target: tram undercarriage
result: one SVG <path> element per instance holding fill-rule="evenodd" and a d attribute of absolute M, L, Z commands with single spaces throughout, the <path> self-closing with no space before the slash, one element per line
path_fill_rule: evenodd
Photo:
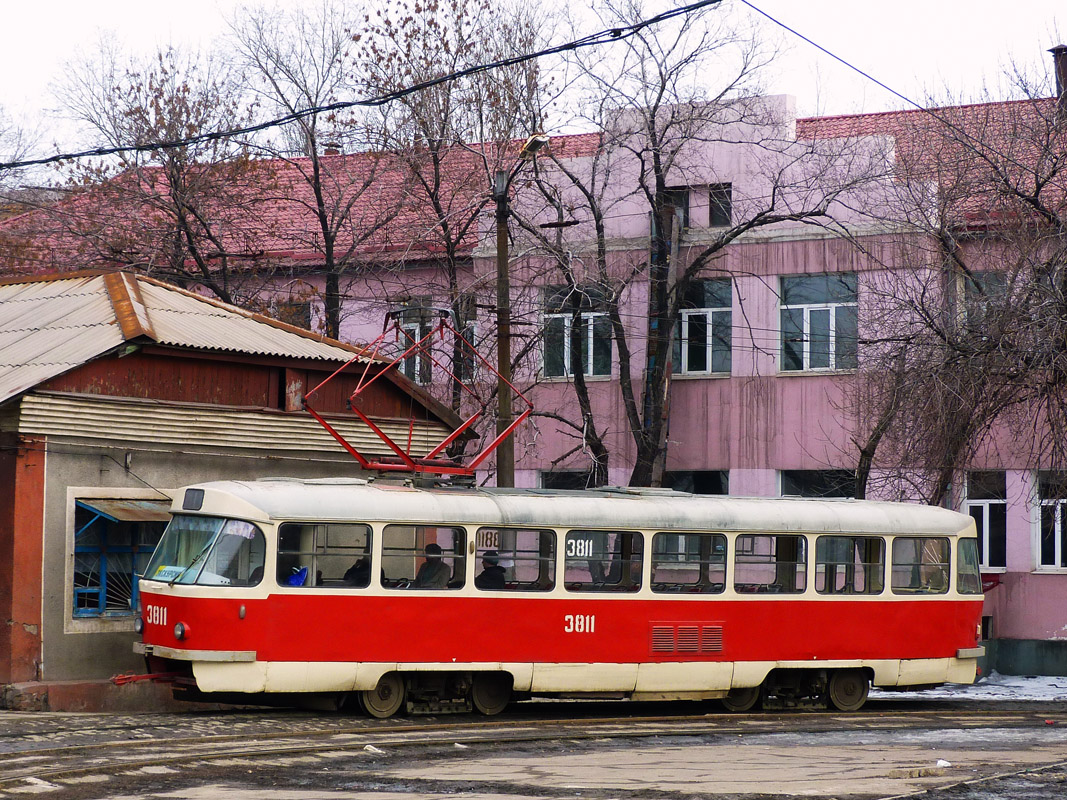
<path fill-rule="evenodd" d="M 286 691 L 287 687 L 248 686 L 249 692 L 234 684 L 218 691 L 204 691 L 194 674 L 197 670 L 188 662 L 151 656 L 149 660 L 150 670 L 171 674 L 176 698 L 195 701 L 252 705 L 291 706 L 327 711 L 360 710 L 375 718 L 386 718 L 398 713 L 421 714 L 469 713 L 473 711 L 486 715 L 499 714 L 511 701 L 540 696 L 575 699 L 666 700 L 719 700 L 727 711 L 744 712 L 756 709 L 828 709 L 846 712 L 856 711 L 864 705 L 877 674 L 869 667 L 805 668 L 771 668 L 757 685 L 724 689 L 705 688 L 697 691 L 540 691 L 538 686 L 524 686 L 517 690 L 511 671 L 447 670 L 395 670 L 383 672 L 371 689 L 329 691 Z M 925 689 L 941 684 L 928 681 L 921 684 L 885 686 L 891 689 Z"/>

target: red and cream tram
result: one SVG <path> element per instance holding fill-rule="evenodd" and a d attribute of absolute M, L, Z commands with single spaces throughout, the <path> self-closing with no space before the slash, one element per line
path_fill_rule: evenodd
<path fill-rule="evenodd" d="M 173 504 L 173 518 L 140 582 L 142 651 L 152 671 L 177 673 L 179 690 L 204 699 L 267 701 L 289 696 L 353 697 L 373 716 L 386 717 L 401 709 L 501 711 L 512 697 L 549 696 L 651 699 L 721 699 L 732 711 L 767 704 L 827 703 L 840 710 L 856 710 L 865 702 L 869 687 L 912 687 L 975 681 L 982 600 L 974 522 L 967 516 L 928 506 L 889 503 L 700 496 L 655 489 L 608 488 L 578 492 L 458 487 L 425 489 L 383 480 L 271 480 L 207 483 L 181 490 Z"/>

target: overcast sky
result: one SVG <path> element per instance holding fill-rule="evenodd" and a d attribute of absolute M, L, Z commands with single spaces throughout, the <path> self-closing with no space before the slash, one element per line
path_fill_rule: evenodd
<path fill-rule="evenodd" d="M 1062 0 L 1014 0 L 1008 3 L 977 0 L 898 0 L 892 3 L 870 3 L 859 0 L 751 0 L 754 5 L 917 102 L 929 92 L 973 95 L 987 79 L 995 86 L 1002 67 L 1011 60 L 1047 70 L 1051 59 L 1045 51 L 1067 37 L 1067 3 Z M 125 44 L 150 50 L 157 45 L 198 46 L 225 31 L 225 17 L 242 4 L 241 0 L 183 0 L 179 4 L 139 0 L 3 0 L 3 32 L 0 36 L 0 107 L 17 120 L 54 105 L 48 94 L 49 84 L 60 77 L 64 62 L 80 48 L 92 52 L 100 36 L 116 36 Z M 784 31 L 778 29 L 791 51 L 779 62 L 768 88 L 774 93 L 796 94 L 801 114 L 830 114 L 903 108 L 904 103 Z M 729 0 L 734 13 L 753 14 L 736 0 Z M 653 0 L 652 11 L 663 10 L 665 2 Z M 288 7 L 317 0 L 288 0 Z"/>

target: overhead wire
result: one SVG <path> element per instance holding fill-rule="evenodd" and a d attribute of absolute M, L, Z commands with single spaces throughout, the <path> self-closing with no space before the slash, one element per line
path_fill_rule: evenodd
<path fill-rule="evenodd" d="M 284 125 L 307 117 L 359 107 L 374 108 L 441 84 L 489 71 L 516 65 L 549 56 L 622 40 L 635 35 L 643 30 L 679 16 L 690 14 L 704 8 L 720 4 L 723 0 L 697 0 L 686 5 L 674 8 L 635 23 L 608 28 L 568 42 L 537 51 L 479 64 L 377 96 L 358 100 L 341 101 L 299 110 L 260 123 L 159 142 L 103 147 L 59 154 L 42 158 L 0 162 L 0 170 L 24 168 L 89 157 L 100 157 L 129 152 L 145 152 L 182 147 L 255 133 Z"/>

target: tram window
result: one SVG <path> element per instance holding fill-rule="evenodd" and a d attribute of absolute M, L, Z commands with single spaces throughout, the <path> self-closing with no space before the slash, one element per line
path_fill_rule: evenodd
<path fill-rule="evenodd" d="M 949 586 L 949 539 L 939 537 L 898 537 L 893 540 L 892 557 L 892 589 L 894 593 L 901 594 L 921 593 L 938 594 L 947 593 Z"/>
<path fill-rule="evenodd" d="M 465 529 L 457 527 L 405 525 L 394 524 L 385 526 L 382 541 L 382 585 L 388 588 L 417 590 L 426 589 L 458 589 L 464 586 L 466 534 Z"/>
<path fill-rule="evenodd" d="M 549 591 L 555 586 L 555 567 L 556 533 L 551 530 L 515 528 L 495 528 L 483 527 L 476 532 L 477 573 L 474 581 L 476 588 L 489 591 Z"/>
<path fill-rule="evenodd" d="M 146 569 L 145 576 L 152 579 L 174 583 L 222 586 L 256 586 L 262 579 L 266 545 L 264 536 L 257 526 L 247 521 L 178 514 L 173 518 Z"/>
<path fill-rule="evenodd" d="M 652 568 L 651 587 L 653 592 L 680 592 L 721 593 L 725 588 L 726 537 L 720 534 L 688 533 L 655 533 L 652 542 Z"/>
<path fill-rule="evenodd" d="M 286 523 L 280 527 L 278 539 L 277 583 L 284 586 L 303 586 L 312 588 L 365 587 L 370 584 L 370 565 L 371 530 L 368 525 L 332 523 Z"/>
<path fill-rule="evenodd" d="M 816 539 L 815 570 L 815 590 L 821 594 L 880 594 L 884 589 L 885 543 L 881 537 L 840 536 L 821 536 Z"/>
<path fill-rule="evenodd" d="M 978 539 L 962 538 L 958 540 L 957 577 L 957 591 L 961 594 L 982 594 L 982 584 L 979 566 Z"/>
<path fill-rule="evenodd" d="M 638 590 L 641 584 L 642 554 L 642 535 L 635 532 L 572 530 L 567 533 L 565 549 L 565 584 L 569 591 L 629 592 Z"/>
<path fill-rule="evenodd" d="M 738 535 L 735 549 L 734 590 L 740 593 L 803 593 L 806 588 L 806 538 L 794 535 L 758 535 Z"/>

